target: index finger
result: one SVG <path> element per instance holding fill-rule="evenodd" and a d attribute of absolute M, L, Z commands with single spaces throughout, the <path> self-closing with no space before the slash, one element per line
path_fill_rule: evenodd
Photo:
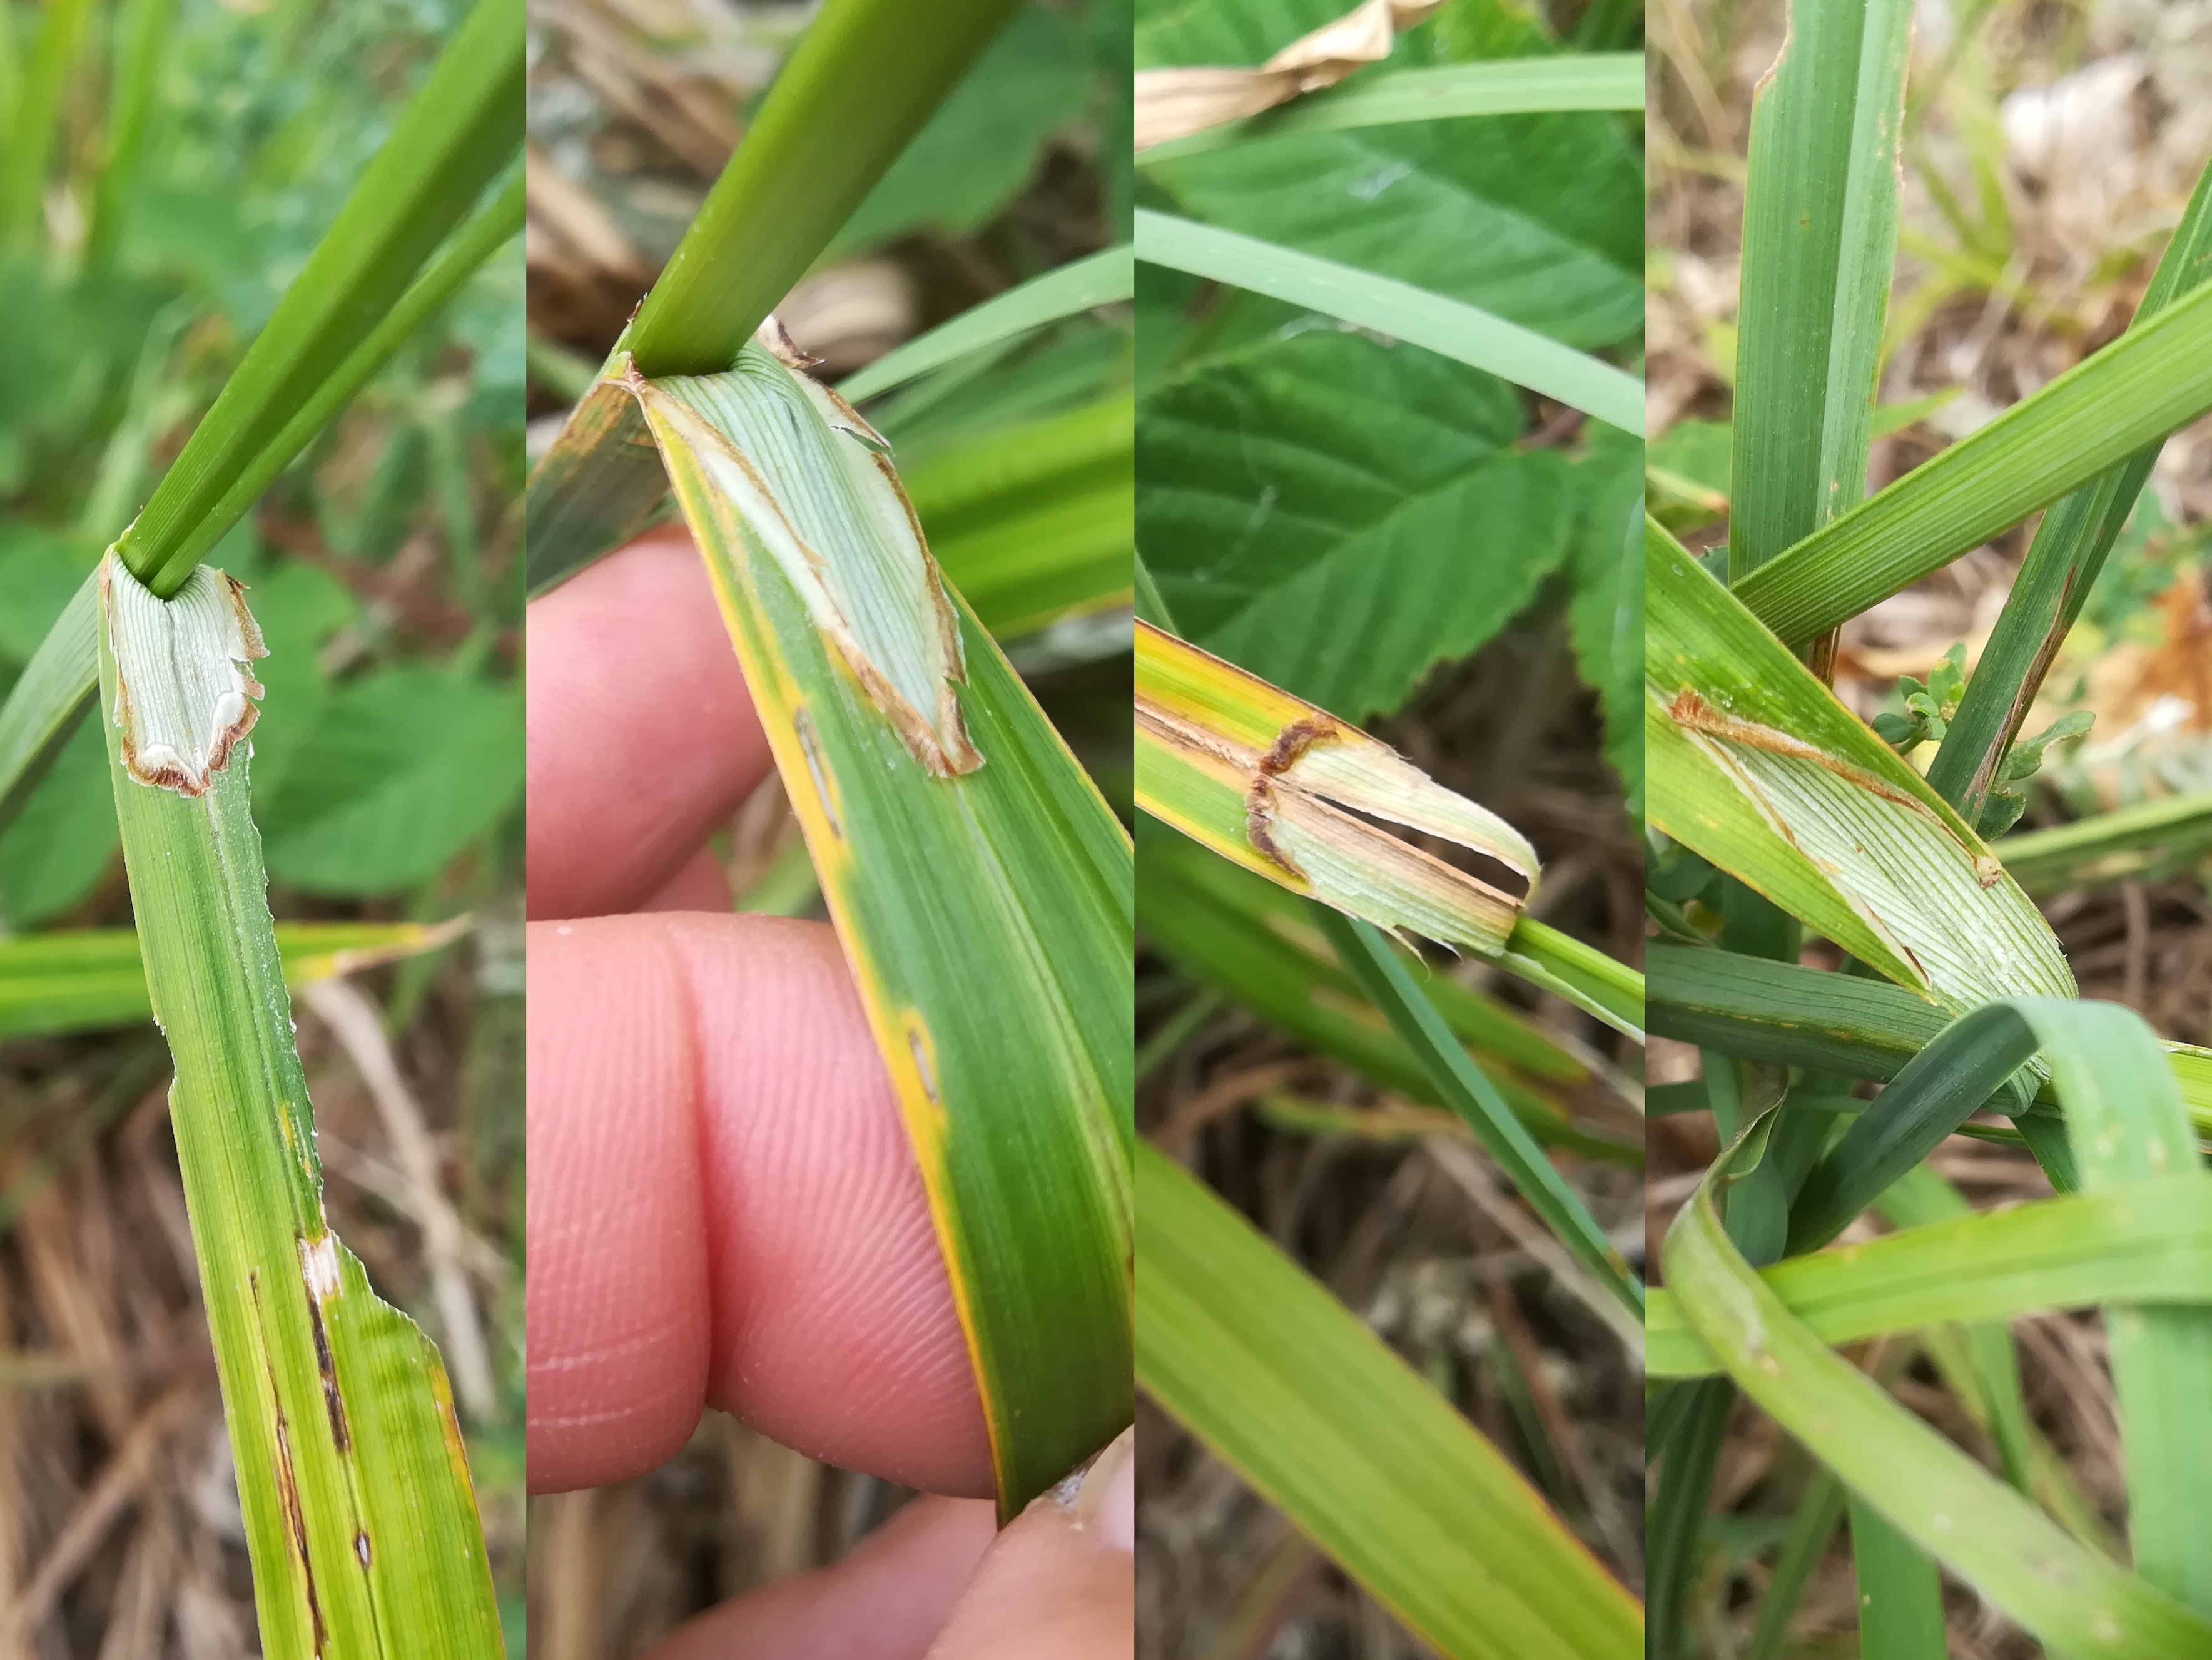
<path fill-rule="evenodd" d="M 771 759 L 698 553 L 679 528 L 636 541 L 531 604 L 526 613 L 527 908 L 531 919 L 574 918 L 630 911 L 667 883 L 766 775 Z"/>

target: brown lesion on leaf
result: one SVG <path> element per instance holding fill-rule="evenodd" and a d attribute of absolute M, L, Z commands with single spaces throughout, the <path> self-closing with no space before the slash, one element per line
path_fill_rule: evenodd
<path fill-rule="evenodd" d="M 365 1529 L 357 1529 L 354 1537 L 354 1554 L 364 1572 L 371 1571 L 373 1565 L 373 1552 L 370 1536 Z"/>
<path fill-rule="evenodd" d="M 845 837 L 832 793 L 830 776 L 822 756 L 811 715 L 803 705 L 795 707 L 792 716 L 793 728 L 816 797 L 830 830 L 841 842 Z"/>
<path fill-rule="evenodd" d="M 352 1446 L 348 1420 L 334 1365 L 334 1358 L 319 1306 L 312 1293 L 307 1299 L 321 1384 L 335 1447 L 341 1456 L 350 1452 Z"/>
<path fill-rule="evenodd" d="M 626 384 L 642 404 L 678 413 L 689 443 L 711 445 L 715 455 L 742 472 L 756 500 L 771 514 L 805 566 L 811 588 L 810 611 L 818 603 L 829 614 L 814 613 L 817 628 L 875 708 L 891 726 L 902 743 L 933 777 L 950 779 L 976 770 L 985 761 L 969 735 L 956 688 L 966 681 L 963 643 L 957 612 L 917 516 L 890 460 L 888 442 L 834 390 L 810 380 L 837 413 L 836 425 L 861 445 L 897 501 L 920 556 L 924 593 L 941 665 L 933 713 L 926 714 L 896 689 L 860 644 L 850 619 L 839 605 L 829 564 L 786 513 L 777 492 L 737 444 L 676 398 L 657 390 L 625 360 Z M 808 361 L 788 357 L 765 338 L 761 343 L 787 367 L 803 374 Z"/>
<path fill-rule="evenodd" d="M 1693 690 L 1685 687 L 1667 707 L 1669 717 L 1681 728 L 1785 757 L 1808 762 L 1880 798 L 1941 823 L 1925 802 L 1873 774 L 1778 729 L 1744 721 L 1716 709 Z"/>
<path fill-rule="evenodd" d="M 1289 723 L 1278 733 L 1270 748 L 1259 757 L 1245 799 L 1247 838 L 1255 851 L 1302 882 L 1309 880 L 1305 873 L 1276 842 L 1270 831 L 1278 811 L 1277 781 L 1310 751 L 1321 744 L 1340 741 L 1346 729 L 1330 716 L 1318 713 Z"/>
<path fill-rule="evenodd" d="M 118 664 L 115 719 L 118 733 L 118 747 L 126 772 L 141 784 L 173 790 L 190 799 L 204 796 L 239 744 L 248 737 L 259 718 L 257 701 L 265 691 L 246 666 L 268 654 L 264 638 L 245 601 L 245 586 L 225 572 L 208 573 L 222 585 L 222 598 L 234 617 L 243 656 L 237 660 L 241 684 L 238 693 L 223 693 L 212 714 L 216 727 L 204 769 L 197 771 L 167 744 L 143 745 L 130 687 Z M 102 615 L 113 617 L 113 555 L 99 567 Z"/>
<path fill-rule="evenodd" d="M 329 1639 L 319 1602 L 305 1517 L 290 1443 L 289 1420 L 284 1411 L 273 1365 L 264 1356 L 264 1364 L 269 1390 L 268 1403 L 273 1432 L 275 1471 L 289 1542 L 299 1565 L 302 1587 L 311 1620 L 315 1656 L 325 1654 Z M 258 1321 L 266 1331 L 266 1316 L 262 1306 L 258 1272 L 249 1270 L 249 1289 Z"/>

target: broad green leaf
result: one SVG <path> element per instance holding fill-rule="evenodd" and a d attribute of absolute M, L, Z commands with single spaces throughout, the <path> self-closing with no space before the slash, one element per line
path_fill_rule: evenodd
<path fill-rule="evenodd" d="M 1130 1420 L 1131 860 L 1129 839 L 973 615 L 943 593 L 879 441 L 851 410 L 756 343 L 721 376 L 620 382 L 639 401 L 707 567 L 908 1125 L 976 1371 L 1006 1517 Z"/>
<path fill-rule="evenodd" d="M 902 236 L 926 230 L 952 238 L 969 235 L 993 219 L 1030 179 L 1048 137 L 1085 110 L 1091 92 L 1090 65 L 1075 22 L 1065 13 L 1032 3 L 1019 8 L 833 237 L 822 256 L 826 261 L 850 256 Z"/>
<path fill-rule="evenodd" d="M 1646 736 L 1652 820 L 1661 830 L 1899 984 L 1954 1014 L 1998 997 L 2027 994 L 2073 994 L 2075 982 L 2047 923 L 1972 830 L 1724 588 L 1655 525 L 1647 521 Z"/>
<path fill-rule="evenodd" d="M 472 839 L 489 830 L 519 798 L 523 771 L 521 701 L 516 691 L 425 668 L 401 666 L 381 671 L 329 694 L 308 730 L 291 742 L 278 786 L 259 806 L 269 871 L 279 880 L 311 891 L 336 894 L 376 893 L 406 888 L 428 879 Z"/>
<path fill-rule="evenodd" d="M 152 1009 L 137 933 L 131 928 L 114 928 L 27 934 L 0 939 L 0 1040 L 58 1036 L 127 1025 L 150 1018 Z M 278 924 L 275 938 L 288 985 L 342 975 L 435 948 L 452 938 L 454 929 L 411 923 L 342 922 Z M 112 818 L 112 790 L 106 804 Z"/>
<path fill-rule="evenodd" d="M 1586 349 L 1623 341 L 1639 332 L 1644 315 L 1641 161 L 1609 115 L 1568 112 L 1431 121 L 1292 135 L 1147 167 L 1146 173 L 1192 217 L 1464 302 L 1570 345 Z M 1140 21 L 1137 36 L 1139 67 L 1255 64 L 1346 9 L 1335 0 L 1211 0 Z M 1391 65 L 1413 68 L 1437 59 L 1420 30 L 1401 42 Z"/>
<path fill-rule="evenodd" d="M 1162 593 L 1188 638 L 1301 696 L 1357 719 L 1398 708 L 1436 664 L 1470 655 L 1528 605 L 1541 580 L 1569 557 L 1577 483 L 1595 482 L 1555 452 L 1516 452 L 1526 417 L 1513 390 L 1494 377 L 1425 352 L 1322 329 L 1263 339 L 1166 380 L 1140 405 L 1137 536 Z"/>
<path fill-rule="evenodd" d="M 1139 209 L 1135 215 L 1138 258 L 1267 296 L 1420 347 L 1492 373 L 1640 437 L 1643 431 L 1643 386 L 1635 377 L 1498 314 L 1365 268 L 1349 265 L 1195 221 Z"/>
<path fill-rule="evenodd" d="M 2212 1444 L 2203 1421 L 2179 1422 L 2130 1416 L 2128 1433 L 2148 1428 L 2171 1466 L 2151 1478 L 2157 1527 L 2138 1543 L 2147 1572 L 2141 1578 L 2082 1545 L 1821 1342 L 1752 1269 L 1727 1236 L 1715 1198 L 1747 1146 L 1764 1146 L 1764 1123 L 1752 1122 L 1715 1164 L 1668 1233 L 1664 1261 L 1676 1308 L 1740 1388 L 1896 1529 L 2055 1650 L 2179 1659 L 2212 1651 L 2212 1622 L 2179 1600 L 2198 1595 L 2194 1584 L 2174 1583 L 2166 1525 L 2208 1502 Z M 2114 1007 L 2025 998 L 1983 1008 L 1959 1023 L 1959 1031 L 2012 1024 L 2031 1029 L 2064 1100 L 2069 1134 L 2078 1140 L 2184 1147 L 2179 1098 L 2172 1083 L 2141 1086 L 2165 1071 L 2155 1043 L 2137 1017 Z M 2162 1341 L 2163 1359 L 2180 1367 L 2200 1366 L 2207 1356 Z M 2116 1326 L 2136 1316 L 2124 1304 L 2107 1315 Z M 2205 1521 L 2197 1515 L 2194 1536 L 2201 1543 Z M 2130 1480 L 2142 1475 L 2130 1450 Z M 2210 1387 L 2200 1374 L 2195 1400 Z"/>
<path fill-rule="evenodd" d="M 1629 1660 L 1643 1650 L 1638 1608 L 1498 1451 L 1339 1302 L 1180 1167 L 1147 1143 L 1138 1147 L 1137 1369 L 1142 1387 L 1445 1660 L 1522 1660 L 1539 1654 L 1569 1660 Z"/>
<path fill-rule="evenodd" d="M 152 1003 L 176 1063 L 170 1108 L 236 1468 L 264 1651 L 272 1660 L 410 1660 L 426 1654 L 485 1660 L 501 1652 L 497 1611 L 453 1400 L 437 1353 L 414 1323 L 378 1298 L 359 1261 L 330 1232 L 323 1208 L 313 1119 L 299 1060 L 248 802 L 246 685 L 256 638 L 233 587 L 204 567 L 171 602 L 156 599 L 111 554 L 101 566 L 100 696 L 117 808 Z"/>
<path fill-rule="evenodd" d="M 1744 605 L 1783 640 L 1795 645 L 1834 628 L 2212 410 L 2212 286 L 2200 286 L 1977 430 L 1743 578 L 1736 590 Z"/>
<path fill-rule="evenodd" d="M 1644 749 L 1640 726 L 1644 599 L 1640 520 L 1642 446 L 1613 429 L 1593 429 L 1588 452 L 1569 468 L 1568 488 L 1576 507 L 1568 564 L 1574 587 L 1567 620 L 1583 682 L 1597 693 L 1604 721 L 1604 753 L 1624 787 L 1629 816 L 1640 827 L 1644 814 Z M 1498 546 L 1490 556 L 1503 562 L 1506 550 Z"/>

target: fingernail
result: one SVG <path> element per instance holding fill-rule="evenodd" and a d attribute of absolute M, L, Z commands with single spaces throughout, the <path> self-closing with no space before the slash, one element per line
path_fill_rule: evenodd
<path fill-rule="evenodd" d="M 1134 1533 L 1135 1432 L 1133 1424 L 1114 1439 L 1079 1476 L 1061 1484 L 1053 1493 L 1077 1526 L 1093 1534 L 1105 1548 L 1133 1554 Z"/>

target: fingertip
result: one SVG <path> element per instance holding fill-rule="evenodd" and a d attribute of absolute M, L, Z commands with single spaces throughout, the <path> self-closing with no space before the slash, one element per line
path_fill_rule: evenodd
<path fill-rule="evenodd" d="M 726 821 L 767 773 L 771 758 L 702 565 L 687 536 L 663 532 L 631 544 L 530 604 L 526 615 L 526 879 L 529 914 L 537 919 L 611 915 L 631 909 L 672 879 L 716 825 Z"/>
<path fill-rule="evenodd" d="M 903 1124 L 835 936 L 824 925 L 754 916 L 671 913 L 530 925 L 530 1478 L 538 1490 L 620 1479 L 650 1468 L 683 1443 L 706 1403 L 728 1409 L 765 1434 L 818 1457 L 935 1493 L 979 1496 L 993 1490 L 988 1439 L 965 1344 Z"/>
<path fill-rule="evenodd" d="M 532 1491 L 556 1491 L 623 1478 L 658 1464 L 681 1447 L 698 1420 L 708 1373 L 710 1305 L 694 1098 L 696 1067 L 681 963 L 651 931 L 584 921 L 532 924 L 527 930 L 526 1154 L 531 1190 L 527 1213 L 528 1474 Z"/>
<path fill-rule="evenodd" d="M 993 1541 L 928 1654 L 927 1660 L 1008 1660 L 1049 1653 L 1064 1660 L 1122 1660 L 1134 1652 L 1134 1427 L 1125 1430 L 1083 1471 L 1035 1500 Z"/>

